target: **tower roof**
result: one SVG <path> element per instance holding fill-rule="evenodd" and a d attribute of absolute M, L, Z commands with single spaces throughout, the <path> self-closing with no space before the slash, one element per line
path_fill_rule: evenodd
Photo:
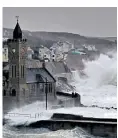
<path fill-rule="evenodd" d="M 18 21 L 17 19 L 17 23 L 13 32 L 13 39 L 22 39 L 22 31 L 18 22 Z"/>

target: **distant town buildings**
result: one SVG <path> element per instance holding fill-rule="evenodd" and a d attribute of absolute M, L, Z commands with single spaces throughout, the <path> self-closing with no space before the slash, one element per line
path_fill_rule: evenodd
<path fill-rule="evenodd" d="M 88 45 L 84 44 L 83 47 L 83 48 L 88 50 L 89 51 L 97 51 L 97 48 L 96 50 L 95 45 Z"/>
<path fill-rule="evenodd" d="M 65 59 L 66 57 L 68 52 L 72 49 L 74 49 L 74 45 L 66 41 L 60 41 L 58 42 L 53 44 L 51 48 L 50 46 L 51 54 L 51 60 L 56 61 L 66 60 Z"/>

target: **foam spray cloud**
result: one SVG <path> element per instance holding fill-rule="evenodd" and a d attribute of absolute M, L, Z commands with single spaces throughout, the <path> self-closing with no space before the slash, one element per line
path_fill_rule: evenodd
<path fill-rule="evenodd" d="M 86 74 L 86 76 L 85 78 L 81 78 L 78 71 L 73 72 L 74 81 L 73 85 L 76 86 L 76 91 L 81 95 L 82 103 L 85 105 L 97 105 L 101 107 L 116 107 L 116 102 L 117 100 L 116 96 L 117 90 L 117 62 L 117 55 L 116 53 L 112 53 L 112 58 L 106 55 L 101 54 L 99 58 L 100 59 L 98 59 L 94 61 L 87 61 L 89 62 L 83 61 L 85 65 L 84 74 Z"/>

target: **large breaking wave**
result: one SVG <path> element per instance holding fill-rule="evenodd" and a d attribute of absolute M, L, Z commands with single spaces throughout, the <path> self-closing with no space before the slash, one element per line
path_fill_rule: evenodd
<path fill-rule="evenodd" d="M 85 65 L 84 74 L 85 74 L 84 77 L 80 76 L 80 72 L 77 70 L 73 72 L 74 83 L 72 85 L 76 86 L 76 90 L 81 96 L 81 102 L 85 105 L 97 105 L 101 107 L 116 107 L 117 99 L 117 61 L 117 54 L 112 53 L 112 56 L 105 55 L 101 54 L 99 58 L 97 60 L 93 61 L 83 61 Z"/>

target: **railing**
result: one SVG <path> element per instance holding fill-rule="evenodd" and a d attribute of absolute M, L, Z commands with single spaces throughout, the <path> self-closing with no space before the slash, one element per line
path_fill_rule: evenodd
<path fill-rule="evenodd" d="M 14 113 L 8 113 L 4 116 L 9 117 L 23 117 L 36 118 L 41 118 L 39 117 L 43 116 L 43 112 L 39 113 L 36 113 L 32 115 L 33 114 L 28 114 Z"/>

